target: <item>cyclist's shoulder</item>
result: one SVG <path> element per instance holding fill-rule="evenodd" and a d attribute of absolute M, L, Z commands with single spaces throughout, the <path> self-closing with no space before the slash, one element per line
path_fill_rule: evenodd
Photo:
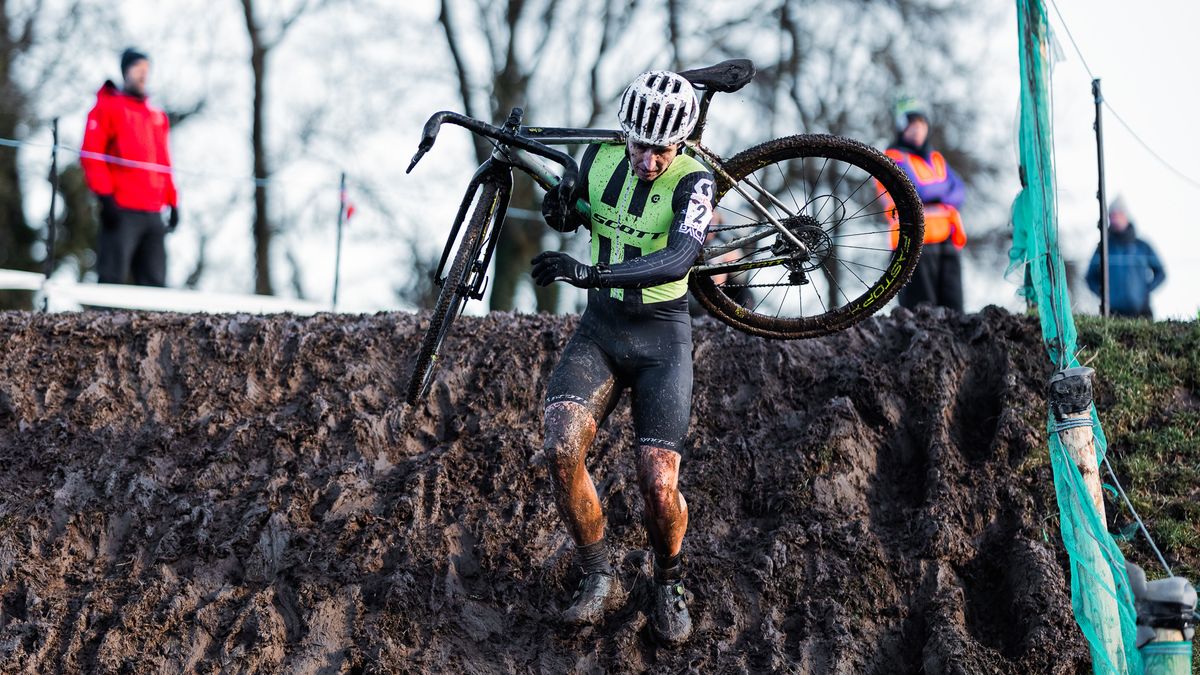
<path fill-rule="evenodd" d="M 616 167 L 625 157 L 624 143 L 595 143 L 587 145 L 584 151 L 583 160 L 589 167 L 594 166 L 610 170 Z"/>
<path fill-rule="evenodd" d="M 677 166 L 681 176 L 690 176 L 701 171 L 711 177 L 712 173 L 706 165 L 692 155 L 680 154 L 676 158 L 671 167 L 674 170 Z"/>

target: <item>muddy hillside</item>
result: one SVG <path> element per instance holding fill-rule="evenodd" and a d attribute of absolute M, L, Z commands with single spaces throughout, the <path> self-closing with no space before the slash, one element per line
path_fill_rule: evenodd
<path fill-rule="evenodd" d="M 540 445 L 541 397 L 575 318 L 499 314 L 458 323 L 428 403 L 412 410 L 396 402 L 423 320 L 413 315 L 286 317 L 141 315 L 117 313 L 62 315 L 0 314 L 0 669 L 6 672 L 535 672 L 1076 673 L 1090 670 L 1086 649 L 1071 617 L 1067 584 L 1052 522 L 1045 540 L 1041 520 L 1055 511 L 1045 496 L 1044 391 L 1049 369 L 1034 322 L 993 309 L 966 317 L 899 311 L 826 339 L 781 343 L 745 336 L 705 318 L 696 324 L 696 398 L 681 484 L 692 514 L 685 550 L 697 632 L 682 649 L 655 646 L 643 612 L 647 568 L 626 401 L 602 429 L 590 458 L 630 600 L 601 626 L 576 633 L 554 621 L 576 584 L 569 541 L 557 522 Z"/>

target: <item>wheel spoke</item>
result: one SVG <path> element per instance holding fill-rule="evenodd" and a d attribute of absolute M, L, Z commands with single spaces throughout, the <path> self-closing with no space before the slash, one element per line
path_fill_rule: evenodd
<path fill-rule="evenodd" d="M 747 226 L 751 225 L 756 224 L 756 219 L 750 217 L 740 212 L 730 208 L 718 203 L 717 208 L 739 216 L 746 220 L 752 222 Z"/>
<path fill-rule="evenodd" d="M 884 192 L 878 192 L 874 198 L 870 201 L 863 205 L 853 214 L 852 213 L 850 217 L 843 219 L 843 222 L 847 220 L 853 219 L 866 208 L 880 199 Z M 890 209 L 886 209 L 881 213 L 885 213 Z"/>
<path fill-rule="evenodd" d="M 880 216 L 886 216 L 886 215 L 890 209 L 883 209 L 885 210 L 859 215 L 855 215 L 841 220 L 838 224 L 857 219 L 868 218 Z M 831 232 L 837 228 L 837 224 L 833 229 L 829 230 Z"/>
<path fill-rule="evenodd" d="M 841 248 L 846 248 L 860 250 L 864 250 L 879 251 L 889 253 L 893 250 L 889 248 L 882 248 L 868 247 L 856 246 L 844 244 L 840 244 Z"/>
<path fill-rule="evenodd" d="M 826 267 L 826 263 L 824 261 L 820 266 L 824 270 L 827 277 L 836 290 L 841 295 L 845 305 L 849 304 L 850 300 L 841 289 L 841 284 L 837 283 L 836 276 Z M 832 299 L 836 300 L 836 297 Z"/>
<path fill-rule="evenodd" d="M 810 281 L 810 284 L 818 298 L 823 313 L 828 312 L 828 310 L 818 289 L 815 281 Z"/>
<path fill-rule="evenodd" d="M 801 205 L 797 201 L 791 187 L 790 183 L 784 173 L 781 164 L 775 164 L 782 178 L 784 187 L 786 188 L 790 195 L 798 213 L 802 209 Z"/>
<path fill-rule="evenodd" d="M 836 199 L 837 189 L 842 183 L 849 171 L 854 165 L 847 163 L 846 169 L 839 178 L 837 182 L 830 190 L 829 195 L 832 199 Z M 823 203 L 818 212 L 812 217 L 819 220 L 819 217 L 824 208 L 824 204 Z M 836 214 L 836 206 L 834 212 Z"/>
<path fill-rule="evenodd" d="M 711 306 L 718 317 L 732 325 L 785 337 L 822 334 L 857 321 L 885 304 L 851 308 L 853 298 L 874 288 L 895 269 L 911 270 L 912 259 L 899 258 L 890 242 L 897 229 L 888 219 L 898 211 L 911 215 L 917 207 L 910 192 L 890 193 L 879 185 L 899 185 L 898 169 L 882 162 L 871 150 L 841 140 L 812 137 L 794 142 L 781 153 L 777 149 L 741 155 L 727 177 L 739 186 L 755 184 L 746 197 L 738 193 L 714 207 L 720 209 L 728 225 L 712 228 L 723 238 L 706 247 L 705 265 L 727 271 L 703 275 L 723 279 L 716 287 L 706 281 L 697 292 L 722 293 Z M 777 218 L 808 246 L 809 255 L 804 258 L 790 256 L 791 246 L 767 224 Z M 740 238 L 749 242 L 731 251 L 728 244 Z M 906 234 L 917 225 L 907 221 L 898 228 Z M 889 300 L 898 286 L 891 284 L 883 295 Z"/>
<path fill-rule="evenodd" d="M 839 258 L 834 259 L 839 263 L 856 278 L 859 282 L 863 284 L 865 288 L 869 290 L 871 286 L 865 281 L 855 272 L 853 268 L 849 267 L 843 259 Z"/>
<path fill-rule="evenodd" d="M 887 273 L 886 269 L 876 267 L 863 263 L 856 261 L 850 260 L 852 261 L 846 261 L 850 264 L 853 264 L 883 273 Z"/>
<path fill-rule="evenodd" d="M 884 230 L 880 230 L 856 233 L 852 234 L 845 234 L 833 235 L 829 238 L 833 239 L 855 237 L 877 234 L 886 234 L 894 231 L 890 229 L 886 229 Z"/>
<path fill-rule="evenodd" d="M 785 289 L 784 295 L 781 301 L 780 305 L 775 314 L 775 318 L 779 318 L 779 315 L 783 308 L 786 303 L 787 298 L 792 286 L 789 284 Z"/>
<path fill-rule="evenodd" d="M 806 205 L 812 199 L 816 199 L 815 194 L 819 188 L 821 176 L 822 176 L 825 169 L 829 162 L 829 158 L 825 158 L 825 160 L 815 179 L 812 184 L 812 188 L 811 192 L 814 196 L 810 200 L 806 201 Z"/>

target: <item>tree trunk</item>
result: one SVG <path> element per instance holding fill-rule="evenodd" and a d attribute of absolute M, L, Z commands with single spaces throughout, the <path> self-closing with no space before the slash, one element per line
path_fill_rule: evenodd
<path fill-rule="evenodd" d="M 542 236 L 548 230 L 539 218 L 509 217 L 497 245 L 490 306 L 492 310 L 507 311 L 513 309 L 517 289 L 522 282 L 532 283 L 529 261 L 542 250 Z M 531 181 L 520 175 L 514 180 L 514 187 L 510 208 L 538 211 L 536 189 Z M 552 312 L 556 310 L 558 298 L 558 284 L 552 284 L 546 287 L 534 287 L 537 311 Z"/>
<path fill-rule="evenodd" d="M 269 176 L 265 145 L 265 94 L 267 49 L 263 42 L 258 25 L 254 20 L 253 0 L 242 0 L 247 30 L 251 45 L 251 62 L 254 84 L 252 139 L 253 166 L 256 182 L 255 187 L 253 232 L 255 268 L 255 293 L 263 295 L 273 295 L 270 266 L 270 247 L 273 234 L 269 217 L 268 187 L 265 181 Z"/>
<path fill-rule="evenodd" d="M 32 246 L 38 239 L 38 231 L 30 228 L 25 220 L 17 149 L 0 149 L 0 269 L 38 270 L 37 261 L 33 260 Z M 0 2 L 0 136 L 14 139 L 25 111 L 26 97 L 13 81 L 11 69 L 17 46 L 10 40 L 8 9 Z M 0 309 L 29 309 L 31 295 L 27 292 L 0 292 Z"/>

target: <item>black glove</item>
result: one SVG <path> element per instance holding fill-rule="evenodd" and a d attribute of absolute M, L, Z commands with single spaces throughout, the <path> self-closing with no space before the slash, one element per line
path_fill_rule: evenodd
<path fill-rule="evenodd" d="M 576 287 L 584 288 L 599 287 L 601 282 L 602 272 L 598 267 L 582 264 L 565 253 L 548 251 L 540 254 L 530 262 L 533 266 L 532 275 L 539 286 L 546 286 L 555 281 L 565 281 Z"/>
<path fill-rule="evenodd" d="M 177 207 L 171 206 L 169 212 L 167 228 L 167 232 L 171 233 L 175 231 L 179 223 L 179 212 Z"/>
<path fill-rule="evenodd" d="M 578 229 L 580 222 L 574 211 L 570 195 L 564 196 L 559 188 L 555 187 L 549 190 L 542 201 L 541 212 L 548 225 L 559 232 L 573 232 Z"/>
<path fill-rule="evenodd" d="M 108 229 L 116 228 L 119 222 L 119 208 L 112 195 L 98 195 L 100 206 L 100 222 L 103 228 Z"/>

